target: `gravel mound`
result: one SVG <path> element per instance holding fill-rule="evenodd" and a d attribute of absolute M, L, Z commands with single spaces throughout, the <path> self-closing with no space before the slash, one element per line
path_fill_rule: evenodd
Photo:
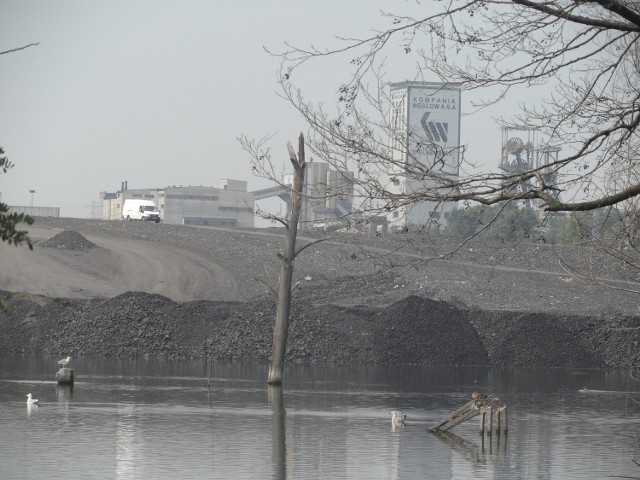
<path fill-rule="evenodd" d="M 596 319 L 588 316 L 538 313 L 495 312 L 476 312 L 473 316 L 472 324 L 479 333 L 483 344 L 487 350 L 491 363 L 495 365 L 505 365 L 529 367 L 560 367 L 587 368 L 608 366 L 614 363 L 618 366 L 625 366 L 625 360 L 620 356 L 614 359 L 611 352 L 606 352 L 611 332 L 604 319 Z M 638 362 L 638 353 L 626 357 L 626 362 Z M 634 323 L 638 319 L 630 318 L 623 323 Z"/>
<path fill-rule="evenodd" d="M 32 353 L 41 352 L 58 354 L 169 357 L 211 357 L 221 359 L 266 361 L 270 355 L 276 303 L 269 297 L 260 297 L 244 303 L 200 301 L 179 303 L 159 295 L 131 292 L 106 300 L 49 299 L 33 295 L 3 293 L 12 313 L 0 323 L 0 351 Z M 410 297 L 386 308 L 300 304 L 292 312 L 287 360 L 292 361 L 341 364 L 358 363 L 413 364 L 488 364 L 488 357 L 485 348 L 466 317 L 465 312 L 445 303 L 417 297 Z"/>
<path fill-rule="evenodd" d="M 465 309 L 446 302 L 411 296 L 388 306 L 346 306 L 296 303 L 292 311 L 287 356 L 287 362 L 345 364 L 495 365 L 500 366 L 588 367 L 640 368 L 640 318 L 617 316 L 613 319 L 596 318 L 577 315 L 519 314 L 512 312 L 488 312 Z M 211 358 L 225 360 L 266 362 L 270 355 L 276 304 L 271 297 L 257 297 L 247 302 L 225 302 L 199 301 L 178 303 L 160 295 L 137 292 L 130 292 L 111 299 L 56 299 L 31 294 L 0 292 L 10 312 L 0 314 L 0 351 L 6 353 L 43 353 L 78 356 L 107 356 L 171 358 Z"/>
<path fill-rule="evenodd" d="M 81 251 L 89 251 L 97 245 L 88 240 L 82 235 L 75 231 L 63 231 L 45 242 L 41 242 L 39 246 L 47 248 L 54 248 Z"/>
<path fill-rule="evenodd" d="M 602 287 L 609 280 L 632 290 L 638 271 L 625 271 L 609 258 L 599 258 L 590 249 L 529 244 L 508 245 L 468 244 L 447 258 L 426 260 L 437 247 L 442 251 L 449 249 L 442 239 L 414 239 L 341 234 L 309 247 L 297 258 L 294 282 L 300 282 L 293 295 L 287 361 L 310 363 L 363 364 L 436 364 L 562 367 L 640 367 L 640 321 L 637 292 Z M 94 221 L 74 219 L 38 219 L 64 231 L 41 246 L 80 249 L 94 246 L 80 234 L 138 240 L 186 250 L 214 262 L 232 275 L 237 296 L 179 303 L 158 294 L 131 292 L 111 298 L 52 298 L 26 293 L 0 293 L 11 311 L 0 315 L 0 352 L 46 353 L 77 356 L 94 355 L 181 357 L 266 361 L 270 355 L 276 302 L 265 294 L 265 283 L 275 286 L 279 264 L 275 254 L 282 246 L 281 232 L 228 229 L 208 229 L 140 222 Z M 582 266 L 584 272 L 592 272 L 597 282 L 566 269 L 566 265 Z M 96 254 L 73 256 L 94 259 Z"/>

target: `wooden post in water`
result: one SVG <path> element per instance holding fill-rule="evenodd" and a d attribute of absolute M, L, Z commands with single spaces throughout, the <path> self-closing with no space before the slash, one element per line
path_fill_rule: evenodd
<path fill-rule="evenodd" d="M 493 432 L 494 422 L 494 412 L 492 407 L 488 407 L 489 413 L 489 424 L 488 435 L 491 436 L 492 436 Z"/>
<path fill-rule="evenodd" d="M 57 383 L 61 385 L 73 385 L 74 381 L 74 373 L 73 369 L 68 369 L 70 368 L 63 367 L 56 373 Z"/>
<path fill-rule="evenodd" d="M 506 435 L 508 432 L 508 423 L 507 408 L 506 406 L 502 407 L 502 408 L 504 419 L 503 433 L 504 432 Z"/>
<path fill-rule="evenodd" d="M 506 405 L 497 406 L 499 399 L 489 397 L 478 392 L 473 392 L 471 401 L 461 407 L 442 420 L 428 427 L 427 430 L 432 433 L 439 432 L 444 432 L 476 416 L 480 416 L 479 434 L 484 437 L 485 433 L 492 437 L 494 428 L 496 428 L 496 433 L 500 435 L 501 429 L 505 434 L 508 430 Z M 497 414 L 496 425 L 494 425 L 494 414 Z M 487 412 L 489 415 L 488 424 L 488 430 L 486 425 L 487 419 Z"/>

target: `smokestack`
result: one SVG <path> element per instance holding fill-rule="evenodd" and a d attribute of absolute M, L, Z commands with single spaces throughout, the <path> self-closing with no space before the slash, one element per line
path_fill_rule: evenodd
<path fill-rule="evenodd" d="M 128 190 L 128 181 L 125 181 L 124 184 L 124 189 L 127 190 Z"/>

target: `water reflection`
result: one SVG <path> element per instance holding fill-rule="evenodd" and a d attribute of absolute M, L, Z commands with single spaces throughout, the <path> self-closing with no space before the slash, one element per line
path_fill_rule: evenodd
<path fill-rule="evenodd" d="M 272 413 L 272 448 L 273 474 L 273 478 L 277 480 L 283 480 L 287 478 L 286 469 L 286 436 L 285 417 L 286 413 L 284 405 L 283 390 L 282 385 L 268 385 L 268 401 L 271 407 Z"/>
<path fill-rule="evenodd" d="M 73 393 L 73 384 L 66 384 L 62 385 L 57 383 L 56 387 L 56 391 L 57 401 L 60 403 L 68 404 L 72 397 Z"/>
<path fill-rule="evenodd" d="M 640 426 L 634 399 L 640 389 L 627 371 L 461 368 L 289 365 L 285 372 L 285 386 L 266 386 L 266 365 L 222 363 L 80 358 L 75 362 L 76 383 L 72 386 L 57 386 L 51 371 L 51 357 L 0 357 L 0 422 L 4 427 L 0 442 L 1 478 L 77 478 L 90 471 L 93 478 L 239 478 L 362 478 L 407 479 L 430 477 L 442 479 L 551 478 L 603 478 L 612 475 L 638 477 L 640 470 L 632 463 L 637 451 L 634 436 Z M 446 434 L 427 434 L 426 428 L 466 402 L 474 389 L 501 397 L 509 406 L 509 435 L 479 436 L 477 420 L 460 425 Z M 395 409 L 407 414 L 407 426 L 393 429 L 388 411 Z M 60 465 L 60 446 L 73 453 L 74 463 Z M 32 392 L 42 405 L 24 408 L 26 392 Z M 579 391 L 586 386 L 588 394 Z"/>
<path fill-rule="evenodd" d="M 460 437 L 449 431 L 432 433 L 436 438 L 441 441 L 469 462 L 473 466 L 485 465 L 490 457 L 494 455 L 507 456 L 507 445 L 508 435 L 478 435 L 478 440 L 474 441 Z"/>
<path fill-rule="evenodd" d="M 116 478 L 124 480 L 138 477 L 137 468 L 144 464 L 140 460 L 142 457 L 143 439 L 141 438 L 139 424 L 139 416 L 136 411 L 138 407 L 135 405 L 119 405 L 117 411 L 116 444 L 116 453 L 115 457 L 116 465 Z"/>
<path fill-rule="evenodd" d="M 30 416 L 35 413 L 37 413 L 38 409 L 39 408 L 37 404 L 27 404 L 27 415 Z"/>

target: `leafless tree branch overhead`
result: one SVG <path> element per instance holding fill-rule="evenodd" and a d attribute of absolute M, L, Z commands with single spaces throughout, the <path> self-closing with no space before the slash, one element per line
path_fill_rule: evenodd
<path fill-rule="evenodd" d="M 288 44 L 283 53 L 280 80 L 282 96 L 301 112 L 309 125 L 308 147 L 316 156 L 341 171 L 353 171 L 357 190 L 391 209 L 400 204 L 424 201 L 475 201 L 487 205 L 510 200 L 532 200 L 551 211 L 591 210 L 608 205 L 623 205 L 640 194 L 640 178 L 634 168 L 640 146 L 638 127 L 640 123 L 640 3 L 621 0 L 570 1 L 500 0 L 453 0 L 449 2 L 424 2 L 409 14 L 400 11 L 381 15 L 387 28 L 378 28 L 363 38 L 343 37 L 334 48 L 295 47 Z M 390 121 L 389 81 L 401 81 L 385 70 L 385 59 L 410 54 L 416 61 L 415 79 L 460 85 L 466 98 L 473 98 L 468 114 L 505 100 L 518 107 L 511 118 L 503 120 L 504 124 L 523 125 L 540 130 L 545 146 L 557 146 L 562 153 L 544 166 L 534 165 L 517 172 L 478 167 L 476 159 L 468 158 L 466 144 L 460 147 L 460 176 L 453 178 L 439 170 L 437 154 L 431 165 L 408 157 L 400 166 L 393 149 L 406 148 Z M 348 73 L 333 87 L 337 92 L 334 107 L 306 97 L 304 89 L 296 83 L 296 71 L 330 56 L 344 60 Z M 387 172 L 400 169 L 405 177 L 423 186 L 402 197 L 391 193 Z M 530 188 L 515 188 L 524 181 Z M 414 14 L 421 8 L 425 16 Z"/>
<path fill-rule="evenodd" d="M 26 49 L 30 47 L 39 45 L 39 43 L 30 43 L 30 44 L 20 47 L 0 52 L 0 55 L 11 53 Z"/>

